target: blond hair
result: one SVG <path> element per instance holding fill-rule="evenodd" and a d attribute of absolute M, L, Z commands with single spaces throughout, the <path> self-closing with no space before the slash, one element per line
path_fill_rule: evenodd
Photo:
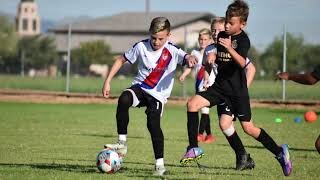
<path fill-rule="evenodd" d="M 153 34 L 157 33 L 161 31 L 167 30 L 169 33 L 171 27 L 170 23 L 168 19 L 164 17 L 158 17 L 154 18 L 151 22 L 149 30 L 150 33 Z"/>
<path fill-rule="evenodd" d="M 206 28 L 204 28 L 200 30 L 199 33 L 199 38 L 203 35 L 208 35 L 211 39 L 211 33 L 210 29 Z"/>
<path fill-rule="evenodd" d="M 225 24 L 225 17 L 215 17 L 211 22 L 211 31 L 213 28 L 214 24 L 218 23 L 223 24 Z"/>

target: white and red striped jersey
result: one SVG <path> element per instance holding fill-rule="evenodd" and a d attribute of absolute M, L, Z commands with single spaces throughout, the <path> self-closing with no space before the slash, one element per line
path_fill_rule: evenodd
<path fill-rule="evenodd" d="M 198 63 L 196 67 L 195 66 L 196 75 L 195 80 L 196 78 L 196 91 L 203 91 L 206 89 L 203 87 L 204 79 L 204 70 L 205 72 L 204 65 L 206 60 L 209 53 L 215 53 L 215 55 L 217 51 L 216 46 L 215 44 L 209 44 L 205 49 L 205 50 L 203 54 L 201 54 L 199 50 L 193 50 L 191 54 L 196 56 L 198 59 Z M 210 86 L 214 83 L 217 72 L 217 67 L 218 66 L 214 65 L 209 77 L 209 84 Z"/>
<path fill-rule="evenodd" d="M 124 54 L 125 59 L 132 64 L 137 62 L 138 72 L 134 79 L 132 83 L 134 85 L 138 85 L 146 92 L 161 102 L 166 104 L 167 99 L 170 95 L 173 87 L 176 68 L 178 64 L 185 65 L 185 60 L 186 52 L 169 42 L 166 42 L 163 47 L 157 50 L 153 49 L 151 44 L 150 39 L 146 39 L 137 43 Z"/>

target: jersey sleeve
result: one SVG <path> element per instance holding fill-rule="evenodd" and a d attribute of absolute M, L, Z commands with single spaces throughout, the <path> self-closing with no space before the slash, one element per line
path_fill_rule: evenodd
<path fill-rule="evenodd" d="M 314 71 L 311 73 L 313 77 L 314 76 L 317 80 L 320 80 L 320 65 L 316 66 L 318 67 L 315 67 Z"/>
<path fill-rule="evenodd" d="M 242 38 L 238 45 L 238 47 L 236 51 L 237 51 L 239 55 L 240 55 L 244 58 L 246 59 L 248 54 L 248 52 L 250 48 L 250 41 L 248 37 L 247 36 L 244 38 Z"/>
<path fill-rule="evenodd" d="M 181 48 L 177 49 L 177 54 L 178 62 L 177 60 L 178 64 L 183 65 L 187 64 L 186 63 L 186 59 L 187 53 L 183 50 Z"/>
<path fill-rule="evenodd" d="M 126 60 L 130 63 L 132 64 L 135 63 L 136 59 L 137 60 L 139 56 L 139 46 L 140 48 L 139 44 L 135 44 L 134 46 L 124 53 L 124 55 L 123 55 Z"/>

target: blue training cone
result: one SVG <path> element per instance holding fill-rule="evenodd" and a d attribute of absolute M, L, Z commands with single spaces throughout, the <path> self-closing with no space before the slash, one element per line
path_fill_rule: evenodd
<path fill-rule="evenodd" d="M 295 123 L 301 123 L 302 119 L 299 117 L 295 117 L 294 120 Z"/>

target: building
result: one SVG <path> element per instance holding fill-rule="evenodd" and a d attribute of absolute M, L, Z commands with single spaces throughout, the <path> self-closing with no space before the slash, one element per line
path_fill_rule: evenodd
<path fill-rule="evenodd" d="M 80 43 L 98 40 L 102 40 L 107 44 L 111 46 L 111 51 L 114 53 L 122 53 L 131 47 L 135 43 L 150 36 L 148 31 L 151 20 L 155 17 L 162 16 L 167 17 L 171 23 L 171 31 L 172 35 L 170 40 L 174 43 L 179 44 L 184 44 L 188 47 L 196 45 L 199 30 L 203 28 L 209 28 L 211 21 L 215 16 L 210 13 L 184 12 L 124 12 L 113 16 L 103 17 L 78 22 L 71 24 L 72 39 L 71 42 L 71 48 L 75 48 L 79 47 Z M 51 29 L 48 31 L 55 37 L 57 50 L 62 54 L 67 53 L 68 39 L 68 33 L 69 25 L 62 25 Z"/>
<path fill-rule="evenodd" d="M 21 0 L 18 6 L 16 18 L 16 29 L 19 35 L 22 36 L 28 36 L 39 35 L 41 31 L 40 28 L 40 17 L 38 13 L 38 8 L 37 3 L 33 0 Z"/>

